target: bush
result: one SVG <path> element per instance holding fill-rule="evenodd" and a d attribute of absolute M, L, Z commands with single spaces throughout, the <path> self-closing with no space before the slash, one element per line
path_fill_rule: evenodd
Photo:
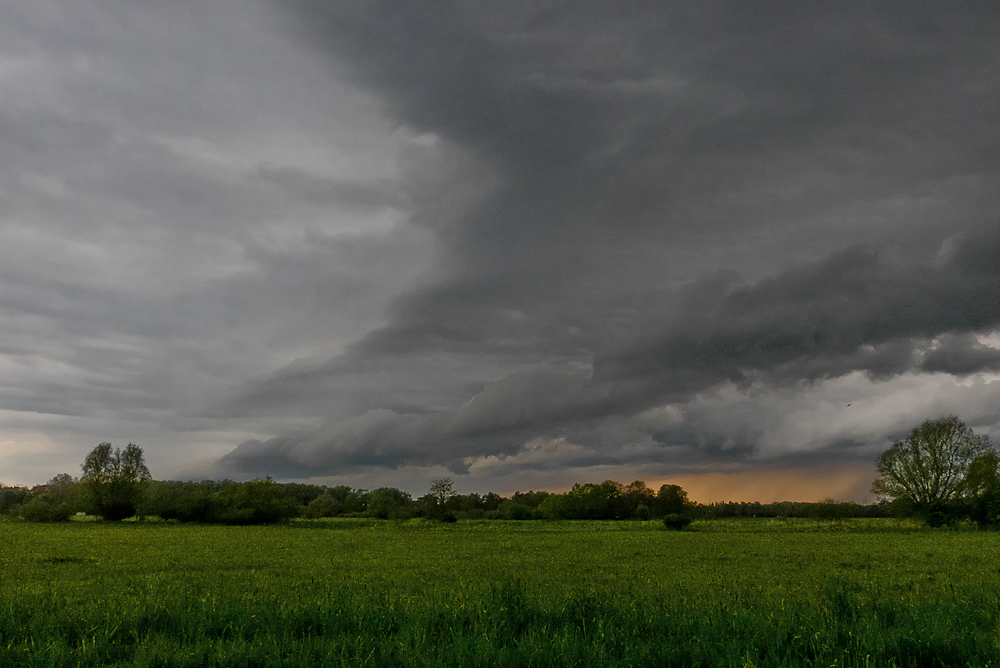
<path fill-rule="evenodd" d="M 918 510 L 917 516 L 928 524 L 931 528 L 938 528 L 950 525 L 958 521 L 971 514 L 971 509 L 965 504 L 960 501 L 954 501 L 950 502 L 936 502 Z"/>
<path fill-rule="evenodd" d="M 91 514 L 98 515 L 108 521 L 119 521 L 134 516 L 141 502 L 145 486 L 143 482 L 137 482 L 125 480 L 113 480 L 101 483 L 87 480 L 86 487 L 87 507 Z"/>
<path fill-rule="evenodd" d="M 531 508 L 524 504 L 511 501 L 503 501 L 498 508 L 500 518 L 507 520 L 516 520 L 520 521 L 533 519 L 536 515 Z"/>
<path fill-rule="evenodd" d="M 405 517 L 407 508 L 412 500 L 409 494 L 395 488 L 385 487 L 374 490 L 368 495 L 365 512 L 369 516 L 381 519 L 399 519 Z"/>
<path fill-rule="evenodd" d="M 214 501 L 208 521 L 225 524 L 238 525 L 267 524 L 275 523 L 299 515 L 299 506 L 295 501 L 286 497 L 282 486 L 269 478 L 243 483 L 236 483 L 222 489 Z"/>
<path fill-rule="evenodd" d="M 343 504 L 334 497 L 331 493 L 327 492 L 319 496 L 307 505 L 305 512 L 307 518 L 335 517 L 343 512 Z"/>
<path fill-rule="evenodd" d="M 20 509 L 21 505 L 25 503 L 30 498 L 30 493 L 28 489 L 23 487 L 7 487 L 0 484 L 0 514 L 13 514 Z"/>
<path fill-rule="evenodd" d="M 80 507 L 80 485 L 66 474 L 60 474 L 46 484 L 34 488 L 25 502 L 19 507 L 19 513 L 22 518 L 34 522 L 66 522 Z"/>
<path fill-rule="evenodd" d="M 974 499 L 971 504 L 970 517 L 980 528 L 995 527 L 1000 526 L 1000 489 L 991 489 Z"/>
<path fill-rule="evenodd" d="M 671 530 L 682 530 L 691 523 L 691 519 L 683 514 L 676 513 L 672 513 L 663 517 L 663 523 L 666 529 Z"/>
<path fill-rule="evenodd" d="M 137 511 L 140 516 L 156 516 L 166 520 L 177 520 L 183 522 L 207 522 L 211 504 L 211 495 L 217 484 L 209 482 L 202 483 L 167 481 L 152 481 L 149 486 Z"/>
<path fill-rule="evenodd" d="M 163 519 L 184 522 L 215 523 L 240 525 L 274 523 L 300 514 L 302 507 L 297 503 L 294 493 L 301 490 L 301 486 L 287 488 L 268 479 L 242 483 L 204 481 L 200 483 L 188 482 L 152 482 L 140 509 L 140 514 L 157 516 Z M 308 516 L 316 517 L 321 516 L 324 500 L 334 501 L 329 495 L 321 495 L 305 509 Z"/>
<path fill-rule="evenodd" d="M 68 522 L 70 518 L 76 511 L 76 507 L 70 503 L 60 501 L 41 495 L 36 495 L 20 506 L 21 517 L 32 522 L 52 523 L 57 522 Z"/>

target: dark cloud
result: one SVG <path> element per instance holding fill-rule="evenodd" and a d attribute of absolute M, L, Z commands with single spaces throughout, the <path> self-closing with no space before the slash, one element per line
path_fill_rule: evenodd
<path fill-rule="evenodd" d="M 963 405 L 977 428 L 996 431 L 1000 249 L 999 15 L 986 3 L 914 3 L 896 9 L 864 2 L 776 7 L 747 2 L 505 2 L 313 0 L 105 5 L 16 0 L 0 9 L 0 75 L 9 94 L 0 106 L 0 370 L 0 423 L 40 434 L 138 431 L 160 444 L 182 439 L 184 455 L 164 446 L 163 460 L 227 456 L 187 468 L 220 476 L 400 475 L 451 470 L 482 481 L 538 471 L 697 470 L 866 460 L 911 422 Z"/>
<path fill-rule="evenodd" d="M 995 371 L 1000 370 L 1000 350 L 980 344 L 975 335 L 961 334 L 959 335 L 946 335 L 939 338 L 936 345 L 927 351 L 920 365 L 921 369 L 928 372 L 938 372 L 959 375 L 974 374 L 986 370 Z"/>
<path fill-rule="evenodd" d="M 368 338 L 369 351 L 450 347 L 484 351 L 517 347 L 574 355 L 600 344 L 609 319 L 620 309 L 645 309 L 648 294 L 714 268 L 738 271 L 752 279 L 780 271 L 790 262 L 814 260 L 856 242 L 928 258 L 947 231 L 970 223 L 925 218 L 936 202 L 906 204 L 908 199 L 948 200 L 960 174 L 992 179 L 998 164 L 982 147 L 998 143 L 989 114 L 999 94 L 983 69 L 997 53 L 989 26 L 970 6 L 949 12 L 927 6 L 900 14 L 883 14 L 858 4 L 852 11 L 799 10 L 779 13 L 734 3 L 699 3 L 697 8 L 657 2 L 622 11 L 603 3 L 470 5 L 441 2 L 394 5 L 349 3 L 299 3 L 313 42 L 336 57 L 360 83 L 385 95 L 400 121 L 434 133 L 494 167 L 499 182 L 472 207 L 437 227 L 447 279 L 398 303 L 391 325 Z M 916 214 L 907 220 L 881 211 L 895 201 Z M 978 216 L 983 202 L 965 202 L 961 208 Z M 958 137 L 948 129 L 958 125 L 975 135 Z M 503 317 L 513 311 L 528 317 L 518 322 Z"/>
<path fill-rule="evenodd" d="M 988 332 L 1000 325 L 1000 274 L 992 257 L 1000 251 L 996 228 L 968 237 L 948 264 L 937 266 L 911 259 L 881 260 L 876 253 L 853 247 L 822 260 L 763 281 L 753 286 L 728 289 L 716 281 L 692 286 L 679 304 L 670 304 L 671 327 L 634 351 L 616 354 L 597 362 L 596 375 L 600 378 L 656 376 L 683 368 L 706 375 L 702 385 L 727 380 L 739 380 L 746 370 L 770 371 L 780 366 L 786 373 L 795 371 L 795 365 L 834 377 L 859 369 L 878 375 L 890 375 L 914 368 L 908 343 L 954 332 Z"/>
<path fill-rule="evenodd" d="M 515 373 L 483 389 L 461 408 L 420 418 L 388 412 L 373 422 L 394 424 L 391 439 L 381 429 L 369 435 L 351 428 L 352 439 L 345 443 L 338 426 L 353 424 L 353 418 L 334 423 L 331 429 L 304 438 L 327 455 L 324 471 L 366 464 L 376 451 L 382 466 L 442 464 L 456 468 L 464 458 L 512 454 L 533 437 L 566 437 L 594 449 L 587 456 L 604 462 L 618 459 L 622 445 L 646 439 L 662 446 L 686 446 L 683 456 L 654 449 L 631 454 L 631 462 L 658 458 L 691 462 L 723 456 L 742 458 L 752 455 L 760 435 L 748 434 L 735 439 L 685 423 L 651 431 L 617 420 L 663 404 L 684 403 L 718 384 L 783 384 L 837 378 L 860 370 L 879 380 L 915 370 L 966 374 L 997 368 L 998 350 L 976 343 L 972 335 L 953 336 L 952 331 L 989 331 L 1000 326 L 1000 273 L 976 258 L 987 259 L 996 236 L 992 231 L 967 238 L 949 263 L 940 266 L 897 264 L 855 247 L 810 265 L 799 267 L 751 286 L 733 285 L 723 278 L 710 278 L 683 288 L 657 312 L 646 313 L 633 324 L 640 342 L 594 360 L 593 368 L 580 364 L 576 373 L 564 376 L 550 368 Z M 236 450 L 220 463 L 240 462 L 244 468 L 244 450 L 256 454 L 267 447 L 256 443 Z M 335 376 L 328 365 L 320 376 Z M 275 439 L 273 446 L 289 442 Z"/>
<path fill-rule="evenodd" d="M 483 455 L 507 455 L 515 453 L 531 436 L 536 424 L 560 413 L 578 394 L 589 378 L 589 368 L 572 365 L 564 367 L 522 370 L 488 386 L 458 409 L 422 415 L 401 413 L 383 408 L 369 410 L 360 415 L 331 421 L 318 431 L 297 436 L 279 437 L 263 443 L 256 441 L 244 443 L 219 461 L 219 470 L 231 474 L 257 470 L 263 465 L 290 475 L 376 465 L 385 467 L 445 465 L 457 471 L 468 470 L 463 460 L 472 453 Z"/>
<path fill-rule="evenodd" d="M 361 86 L 379 93 L 399 122 L 437 138 L 444 162 L 465 165 L 475 184 L 462 207 L 436 210 L 425 203 L 469 184 L 455 173 L 431 186 L 413 180 L 409 194 L 419 206 L 413 222 L 432 231 L 441 253 L 431 282 L 395 300 L 388 321 L 332 360 L 291 368 L 251 386 L 225 410 L 328 403 L 325 429 L 238 448 L 219 464 L 249 471 L 251 459 L 271 451 L 271 464 L 295 462 L 300 473 L 332 473 L 363 465 L 398 466 L 446 465 L 458 470 L 478 458 L 501 458 L 509 468 L 546 465 L 522 448 L 534 440 L 571 443 L 553 460 L 569 466 L 630 462 L 749 462 L 768 449 L 776 427 L 738 416 L 718 430 L 696 421 L 693 407 L 702 395 L 730 385 L 749 395 L 812 387 L 843 377 L 877 385 L 905 375 L 938 372 L 966 374 L 996 370 L 996 350 L 978 341 L 1000 325 L 1000 284 L 997 177 L 1000 135 L 992 118 L 1000 93 L 992 68 L 999 53 L 997 18 L 972 2 L 944 8 L 925 3 L 898 11 L 861 3 L 776 9 L 743 3 L 643 3 L 624 9 L 602 3 L 304 2 L 289 4 L 293 30 Z M 781 457 L 870 457 L 872 433 L 805 441 Z M 681 407 L 677 424 L 653 425 L 641 415 L 667 404 Z M 586 380 L 547 385 L 548 375 L 567 368 L 586 369 Z M 362 417 L 371 430 L 340 432 Z M 309 457 L 286 445 L 310 442 Z"/>

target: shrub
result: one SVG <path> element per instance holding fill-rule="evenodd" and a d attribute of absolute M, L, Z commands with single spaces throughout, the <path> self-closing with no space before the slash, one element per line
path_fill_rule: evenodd
<path fill-rule="evenodd" d="M 66 522 L 79 509 L 80 501 L 80 485 L 67 474 L 60 474 L 52 479 L 45 485 L 39 486 L 34 488 L 25 502 L 19 507 L 19 513 L 22 518 L 34 522 Z"/>
<path fill-rule="evenodd" d="M 409 494 L 400 490 L 389 487 L 384 487 L 372 491 L 368 496 L 365 513 L 369 516 L 381 519 L 397 519 L 406 516 L 405 510 L 412 500 Z"/>
<path fill-rule="evenodd" d="M 286 497 L 282 486 L 268 479 L 233 484 L 221 489 L 214 502 L 208 521 L 235 525 L 271 524 L 299 515 L 299 506 L 293 500 Z"/>
<path fill-rule="evenodd" d="M 343 510 L 343 504 L 338 501 L 331 493 L 327 492 L 319 496 L 307 505 L 305 512 L 306 517 L 311 518 L 334 517 L 340 514 Z"/>
<path fill-rule="evenodd" d="M 57 522 L 68 522 L 70 518 L 76 511 L 76 507 L 69 503 L 56 500 L 43 495 L 36 495 L 20 506 L 21 517 L 32 522 L 52 523 Z"/>
<path fill-rule="evenodd" d="M 533 519 L 535 515 L 532 509 L 525 504 L 512 501 L 503 501 L 498 508 L 500 518 L 507 520 L 528 520 Z"/>
<path fill-rule="evenodd" d="M 981 528 L 1000 526 L 1000 489 L 991 489 L 977 497 L 972 502 L 970 512 L 970 518 Z"/>
<path fill-rule="evenodd" d="M 691 523 L 691 519 L 683 514 L 676 513 L 672 513 L 663 517 L 663 523 L 666 529 L 671 530 L 682 530 Z"/>
<path fill-rule="evenodd" d="M 157 516 L 166 520 L 175 520 L 183 522 L 207 522 L 212 506 L 212 495 L 217 485 L 211 482 L 194 483 L 196 482 L 152 481 L 137 511 L 140 516 Z"/>
<path fill-rule="evenodd" d="M 28 489 L 23 487 L 6 487 L 0 483 L 0 514 L 13 514 L 19 510 L 20 506 L 29 499 L 30 493 Z"/>
<path fill-rule="evenodd" d="M 948 526 L 971 514 L 967 504 L 960 501 L 953 501 L 949 502 L 935 502 L 921 509 L 916 515 L 925 521 L 930 527 L 937 528 Z"/>

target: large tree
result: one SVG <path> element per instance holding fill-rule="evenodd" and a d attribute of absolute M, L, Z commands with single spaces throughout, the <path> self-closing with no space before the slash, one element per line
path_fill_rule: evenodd
<path fill-rule="evenodd" d="M 912 431 L 906 439 L 897 442 L 879 456 L 877 463 L 878 476 L 871 489 L 878 497 L 908 502 L 919 512 L 930 512 L 946 503 L 976 493 L 975 486 L 968 476 L 970 467 L 976 459 L 993 450 L 988 436 L 976 434 L 954 415 L 934 420 L 928 420 Z"/>
<path fill-rule="evenodd" d="M 85 485 L 89 502 L 94 513 L 107 520 L 118 521 L 134 515 L 144 490 L 144 483 L 152 477 L 144 461 L 142 449 L 130 442 L 124 451 L 117 448 L 113 450 L 111 443 L 101 443 L 88 454 L 82 466 L 83 474 L 82 481 Z"/>

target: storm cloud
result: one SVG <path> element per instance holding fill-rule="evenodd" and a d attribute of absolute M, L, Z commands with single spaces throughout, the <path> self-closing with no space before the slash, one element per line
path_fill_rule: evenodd
<path fill-rule="evenodd" d="M 978 431 L 1000 431 L 1000 123 L 1000 15 L 981 3 L 915 3 L 899 10 L 860 2 L 782 6 L 740 2 L 508 2 L 304 0 L 129 5 L 24 0 L 0 9 L 0 80 L 12 94 L 0 103 L 0 306 L 3 310 L 0 396 L 6 453 L 23 481 L 54 458 L 73 468 L 84 446 L 118 438 L 146 443 L 154 475 L 386 482 L 455 474 L 462 488 L 577 482 L 591 478 L 864 464 L 922 419 L 955 412 Z"/>
<path fill-rule="evenodd" d="M 414 413 L 367 414 L 373 424 L 407 424 L 406 432 L 343 440 L 335 426 L 358 418 L 329 415 L 325 429 L 299 438 L 328 453 L 327 474 L 356 463 L 356 452 L 393 452 L 381 465 L 441 464 L 456 470 L 480 457 L 511 457 L 531 439 L 571 439 L 589 462 L 666 461 L 683 467 L 721 456 L 751 461 L 768 432 L 749 428 L 737 442 L 688 423 L 667 433 L 641 424 L 638 415 L 662 405 L 685 406 L 713 388 L 810 385 L 860 372 L 869 384 L 922 372 L 964 375 L 995 370 L 997 349 L 975 339 L 996 329 L 1000 318 L 1000 238 L 995 206 L 997 158 L 983 149 L 999 139 L 992 123 L 999 90 L 989 68 L 996 28 L 970 5 L 953 12 L 929 7 L 885 14 L 864 5 L 828 11 L 812 7 L 773 11 L 738 3 L 647 3 L 627 11 L 602 3 L 408 3 L 299 3 L 297 24 L 313 46 L 347 67 L 353 81 L 384 96 L 399 121 L 417 128 L 472 163 L 481 184 L 477 199 L 453 215 L 417 217 L 435 233 L 442 255 L 435 284 L 395 300 L 391 320 L 332 361 L 254 387 L 253 399 L 287 406 L 323 384 L 336 395 L 347 365 L 393 365 L 409 397 L 434 397 Z M 590 371 L 570 386 L 521 386 L 526 369 L 539 378 L 570 362 Z M 443 361 L 471 357 L 485 366 L 482 386 L 433 373 Z M 478 439 L 453 426 L 467 410 L 466 401 L 493 406 Z M 281 449 L 288 436 L 252 448 L 275 456 L 271 463 L 303 460 Z M 841 447 L 846 458 L 871 456 L 850 438 Z M 243 465 L 243 445 L 220 462 Z M 430 358 L 437 360 L 421 371 L 411 364 Z M 449 406 L 440 384 L 455 392 Z"/>

